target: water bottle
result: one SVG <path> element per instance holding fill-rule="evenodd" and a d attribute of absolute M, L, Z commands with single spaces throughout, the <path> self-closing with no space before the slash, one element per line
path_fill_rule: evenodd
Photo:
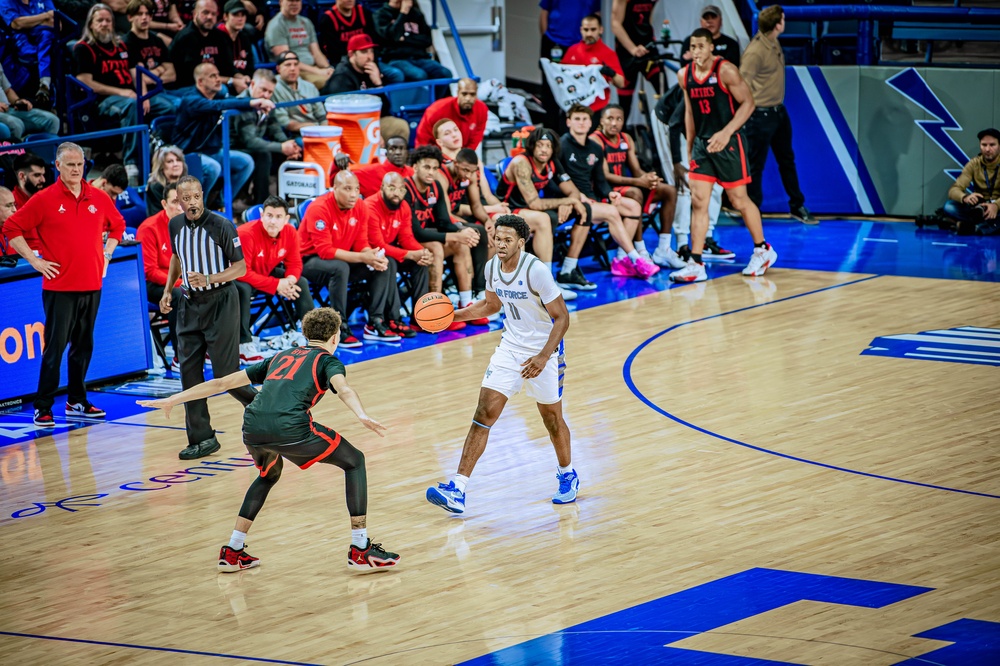
<path fill-rule="evenodd" d="M 376 253 L 376 257 L 381 258 L 385 256 L 385 252 L 384 248 L 379 248 Z M 370 265 L 366 266 L 370 271 L 374 271 L 374 268 Z"/>
<path fill-rule="evenodd" d="M 669 25 L 669 20 L 665 19 L 662 24 L 661 28 L 660 35 L 661 42 L 665 43 L 669 41 L 671 37 L 671 33 Z"/>

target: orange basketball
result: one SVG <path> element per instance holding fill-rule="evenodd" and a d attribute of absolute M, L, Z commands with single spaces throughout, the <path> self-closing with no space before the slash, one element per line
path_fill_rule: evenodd
<path fill-rule="evenodd" d="M 448 297 L 438 292 L 431 292 L 419 298 L 414 308 L 414 317 L 417 323 L 426 331 L 434 333 L 442 331 L 450 326 L 454 318 L 454 306 Z"/>

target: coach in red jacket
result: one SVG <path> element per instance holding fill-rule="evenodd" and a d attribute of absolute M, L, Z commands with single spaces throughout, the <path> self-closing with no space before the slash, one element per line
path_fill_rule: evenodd
<path fill-rule="evenodd" d="M 289 224 L 288 204 L 285 200 L 276 196 L 270 196 L 263 203 L 261 219 L 240 226 L 237 230 L 247 265 L 246 275 L 237 279 L 236 286 L 239 293 L 241 314 L 240 345 L 253 341 L 250 329 L 250 306 L 255 293 L 260 291 L 294 301 L 297 321 L 301 321 L 305 314 L 315 308 L 310 292 L 308 282 L 302 275 L 303 265 L 299 237 L 295 227 Z"/>
<path fill-rule="evenodd" d="M 368 290 L 367 298 L 368 324 L 365 328 L 365 339 L 380 341 L 399 341 L 399 336 L 387 330 L 384 317 L 396 276 L 385 257 L 369 245 L 367 214 L 363 206 L 356 206 L 359 199 L 359 180 L 349 171 L 341 171 L 335 176 L 332 191 L 317 198 L 309 207 L 299 228 L 304 276 L 313 284 L 328 286 L 331 306 L 341 314 L 343 322 L 340 346 L 346 348 L 359 347 L 362 343 L 352 334 L 347 322 L 351 314 L 347 309 L 347 295 L 349 282 L 367 280 Z"/>
<path fill-rule="evenodd" d="M 412 213 L 405 199 L 406 187 L 404 178 L 399 173 L 389 173 L 384 176 L 381 188 L 377 195 L 367 198 L 362 205 L 366 210 L 369 222 L 368 238 L 370 246 L 383 248 L 391 270 L 397 273 L 401 271 L 408 276 L 411 297 L 414 303 L 429 290 L 429 266 L 433 261 L 433 254 L 414 238 L 412 227 Z M 396 286 L 390 295 L 389 305 L 384 317 L 390 330 L 404 337 L 413 337 L 417 331 L 402 324 L 400 317 L 401 302 L 399 290 Z"/>
<path fill-rule="evenodd" d="M 164 291 L 171 259 L 173 255 L 169 233 L 169 221 L 172 217 L 183 214 L 183 209 L 178 199 L 176 182 L 167 184 L 164 188 L 163 198 L 160 202 L 162 209 L 156 214 L 143 221 L 136 231 L 136 240 L 141 243 L 148 302 L 158 307 Z M 168 321 L 170 340 L 176 357 L 178 350 L 176 335 L 178 308 L 173 308 L 165 315 Z M 178 279 L 172 287 L 172 302 L 179 303 L 183 297 L 182 280 Z"/>
<path fill-rule="evenodd" d="M 101 295 L 102 281 L 112 254 L 125 230 L 125 222 L 108 195 L 83 181 L 84 153 L 80 146 L 67 142 L 59 145 L 56 155 L 56 167 L 60 175 L 56 183 L 35 195 L 6 222 L 11 247 L 43 275 L 42 294 L 45 315 L 44 346 L 37 393 L 34 403 L 34 424 L 43 427 L 55 426 L 52 411 L 55 393 L 60 383 L 60 368 L 64 351 L 69 344 L 67 415 L 102 419 L 106 413 L 88 402 L 85 377 L 93 352 L 93 332 Z M 24 239 L 24 233 L 35 229 L 39 237 L 41 257 L 36 257 Z M 106 243 L 102 237 L 106 226 L 110 229 Z"/>
<path fill-rule="evenodd" d="M 425 112 L 416 130 L 415 146 L 436 145 L 433 133 L 433 128 L 437 122 L 445 118 L 453 120 L 459 127 L 463 136 L 463 146 L 474 150 L 478 148 L 482 141 L 485 133 L 488 111 L 486 104 L 477 98 L 477 83 L 469 78 L 462 78 L 458 84 L 456 97 L 443 98 L 430 105 Z"/>

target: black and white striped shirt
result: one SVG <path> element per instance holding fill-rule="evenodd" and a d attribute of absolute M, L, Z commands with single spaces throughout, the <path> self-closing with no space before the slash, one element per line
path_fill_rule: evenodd
<path fill-rule="evenodd" d="M 182 268 L 181 273 L 184 289 L 189 292 L 203 292 L 224 287 L 227 283 L 213 283 L 206 287 L 195 288 L 190 286 L 187 273 L 192 271 L 207 275 L 216 274 L 244 258 L 236 228 L 233 223 L 216 213 L 206 210 L 200 218 L 192 222 L 183 214 L 173 217 L 168 224 L 173 253 L 179 258 Z"/>

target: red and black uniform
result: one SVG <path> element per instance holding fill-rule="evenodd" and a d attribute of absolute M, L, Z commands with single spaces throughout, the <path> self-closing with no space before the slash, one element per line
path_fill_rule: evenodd
<path fill-rule="evenodd" d="M 336 7 L 332 7 L 320 16 L 317 32 L 317 36 L 320 48 L 334 67 L 347 55 L 347 44 L 351 37 L 358 35 L 365 34 L 372 38 L 373 42 L 378 43 L 378 37 L 369 12 L 359 4 L 355 4 L 349 17 L 345 17 Z"/>
<path fill-rule="evenodd" d="M 659 0 L 628 0 L 623 25 L 627 35 L 636 46 L 644 46 L 655 40 L 654 33 L 650 20 L 656 4 Z M 655 80 L 661 69 L 661 64 L 645 59 L 637 59 L 622 46 L 616 38 L 615 45 L 617 54 L 626 80 L 625 85 L 619 92 L 630 97 L 634 91 L 635 85 L 640 75 L 651 81 Z"/>
<path fill-rule="evenodd" d="M 722 84 L 720 69 L 725 60 L 718 56 L 713 59 L 708 75 L 699 80 L 696 75 L 694 62 L 687 66 L 684 83 L 690 100 L 695 130 L 691 154 L 692 160 L 689 166 L 689 178 L 720 184 L 723 188 L 732 188 L 747 184 L 751 181 L 748 165 L 747 146 L 742 129 L 734 132 L 727 146 L 721 152 L 709 153 L 707 149 L 708 140 L 727 125 L 734 117 L 737 105 L 729 90 Z"/>
<path fill-rule="evenodd" d="M 615 140 L 610 139 L 600 129 L 589 136 L 602 148 L 604 159 L 608 165 L 610 173 L 619 176 L 626 176 L 625 170 L 627 166 L 628 153 L 633 144 L 631 138 L 624 132 L 619 133 Z"/>
<path fill-rule="evenodd" d="M 81 40 L 74 45 L 73 54 L 76 74 L 90 74 L 95 82 L 112 87 L 134 90 L 135 86 L 130 69 L 129 52 L 124 42 L 118 41 L 107 45 L 103 45 L 97 42 L 91 43 Z M 108 95 L 98 95 L 99 100 L 105 99 Z"/>
<path fill-rule="evenodd" d="M 412 222 L 412 212 L 409 205 L 404 199 L 396 209 L 391 209 L 380 193 L 365 200 L 362 205 L 366 208 L 369 220 L 369 246 L 383 248 L 386 256 L 394 267 L 396 273 L 402 272 L 409 276 L 410 295 L 415 301 L 429 291 L 429 268 L 406 258 L 407 252 L 423 250 L 423 246 L 414 238 Z M 385 318 L 387 320 L 399 320 L 399 314 L 402 304 L 397 287 L 392 292 Z"/>
<path fill-rule="evenodd" d="M 237 230 L 246 263 L 246 273 L 235 282 L 240 301 L 241 323 L 240 344 L 251 342 L 250 319 L 251 305 L 255 292 L 261 291 L 272 295 L 276 294 L 279 280 L 288 276 L 295 276 L 301 294 L 295 301 L 296 319 L 300 320 L 315 307 L 310 292 L 308 281 L 302 275 L 303 265 L 298 232 L 292 225 L 284 225 L 277 237 L 271 238 L 260 219 L 240 226 Z"/>
<path fill-rule="evenodd" d="M 347 297 L 348 287 L 351 282 L 366 280 L 368 289 L 367 309 L 369 317 L 383 317 L 396 277 L 391 267 L 385 271 L 371 270 L 366 263 L 349 263 L 337 258 L 338 251 L 361 252 L 369 247 L 367 210 L 361 204 L 349 209 L 341 209 L 332 191 L 316 199 L 310 206 L 298 230 L 299 234 L 304 265 L 303 274 L 310 283 L 328 286 L 331 306 L 341 314 L 345 327 L 351 313 L 347 309 Z"/>
<path fill-rule="evenodd" d="M 472 215 L 463 216 L 459 215 L 459 209 L 461 205 L 471 205 L 468 191 L 471 181 L 456 181 L 448 166 L 442 166 L 441 169 L 448 183 L 448 196 L 451 213 L 462 220 L 466 226 L 473 228 L 480 234 L 480 239 L 476 246 L 470 248 L 471 256 L 473 263 L 473 291 L 477 293 L 485 290 L 485 265 L 489 257 L 489 239 L 484 225 Z"/>
<path fill-rule="evenodd" d="M 448 185 L 448 196 L 451 212 L 457 216 L 460 205 L 470 205 L 468 194 L 468 189 L 471 182 L 467 180 L 461 181 L 456 181 L 449 168 L 442 166 L 440 170 L 447 181 Z"/>
<path fill-rule="evenodd" d="M 173 255 L 169 231 L 169 218 L 166 212 L 162 210 L 141 223 L 136 232 L 136 240 L 141 243 L 148 302 L 155 305 L 159 303 L 165 288 L 170 263 Z M 178 349 L 176 334 L 176 327 L 178 307 L 174 307 L 166 314 L 170 337 L 175 353 Z M 182 281 L 179 277 L 172 287 L 172 303 L 178 304 L 183 297 L 183 292 L 180 288 Z"/>
<path fill-rule="evenodd" d="M 42 297 L 45 315 L 44 346 L 37 394 L 34 403 L 35 409 L 50 410 L 54 402 L 54 395 L 60 384 L 60 368 L 66 345 L 71 346 L 68 361 L 68 403 L 87 403 L 85 378 L 93 350 L 93 331 L 99 305 L 105 265 L 102 234 L 109 227 L 109 238 L 121 239 L 126 223 L 108 195 L 83 180 L 79 196 L 74 196 L 60 178 L 56 183 L 37 193 L 4 224 L 8 238 L 16 238 L 31 230 L 37 231 L 41 256 L 47 261 L 59 264 L 58 273 L 53 279 L 42 277 Z"/>
<path fill-rule="evenodd" d="M 541 197 L 548 198 L 562 198 L 566 196 L 557 184 L 573 180 L 568 173 L 567 174 L 558 160 L 550 160 L 539 170 L 533 160 L 524 155 L 514 159 L 526 159 L 532 171 L 531 179 L 534 187 Z M 497 197 L 509 204 L 512 214 L 518 214 L 520 210 L 529 208 L 515 180 L 509 179 L 507 173 L 511 165 L 503 173 L 496 192 Z M 554 210 L 544 210 L 550 218 L 553 231 L 559 226 L 558 211 Z M 575 223 L 587 225 L 591 224 L 591 212 L 590 205 L 585 203 L 588 212 L 586 221 L 578 221 L 576 213 L 572 213 L 572 218 Z"/>
<path fill-rule="evenodd" d="M 414 237 L 421 243 L 434 242 L 445 243 L 447 233 L 460 231 L 459 227 L 452 222 L 450 214 L 450 204 L 440 184 L 435 181 L 422 193 L 411 176 L 405 180 L 407 192 L 405 199 L 412 211 L 412 229 Z"/>

